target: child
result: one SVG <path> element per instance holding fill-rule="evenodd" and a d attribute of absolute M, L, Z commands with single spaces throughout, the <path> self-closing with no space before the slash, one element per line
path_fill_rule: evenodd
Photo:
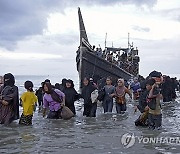
<path fill-rule="evenodd" d="M 27 89 L 27 92 L 23 93 L 21 97 L 22 104 L 23 110 L 23 112 L 20 119 L 19 124 L 26 125 L 32 125 L 33 110 L 34 112 L 36 105 L 36 104 L 38 100 L 37 101 L 37 96 L 34 94 L 33 89 L 33 83 L 30 81 L 26 81 L 24 84 L 25 89 Z"/>

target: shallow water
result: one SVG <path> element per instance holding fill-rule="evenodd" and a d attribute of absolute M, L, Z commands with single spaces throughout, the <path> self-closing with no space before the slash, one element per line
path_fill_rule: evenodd
<path fill-rule="evenodd" d="M 8 126 L 0 126 L 0 153 L 19 153 L 25 154 L 38 153 L 42 154 L 47 153 L 78 154 L 82 153 L 91 154 L 95 153 L 98 154 L 118 154 L 125 153 L 129 154 L 133 153 L 142 154 L 163 154 L 180 153 L 180 144 L 158 143 L 139 143 L 136 137 L 142 137 L 146 138 L 151 137 L 165 137 L 180 137 L 180 96 L 178 92 L 178 98 L 173 102 L 162 103 L 163 113 L 163 125 L 161 130 L 152 131 L 147 128 L 139 127 L 134 126 L 134 122 L 138 117 L 140 113 L 134 113 L 133 106 L 133 102 L 129 102 L 127 106 L 127 112 L 122 115 L 117 115 L 115 112 L 115 106 L 112 114 L 103 114 L 103 110 L 101 106 L 98 107 L 97 114 L 97 118 L 90 118 L 82 117 L 83 108 L 82 101 L 76 102 L 77 116 L 68 121 L 62 120 L 53 120 L 47 119 L 42 117 L 42 113 L 37 110 L 34 115 L 33 120 L 33 126 L 19 126 L 17 120 Z M 128 148 L 121 143 L 122 136 L 127 133 L 134 134 L 136 138 L 134 145 Z"/>
<path fill-rule="evenodd" d="M 134 145 L 130 148 L 126 148 L 122 145 L 121 140 L 122 135 L 126 133 L 133 133 L 137 136 L 150 137 L 177 137 L 180 135 L 180 131 L 179 127 L 180 121 L 179 119 L 180 115 L 180 109 L 179 98 L 177 101 L 163 104 L 163 126 L 162 130 L 153 131 L 146 128 L 136 127 L 134 124 L 135 119 L 137 119 L 139 113 L 134 114 L 133 109 L 133 103 L 128 104 L 128 109 L 126 113 L 122 115 L 116 115 L 115 113 L 109 114 L 103 114 L 102 107 L 98 107 L 97 116 L 96 118 L 90 118 L 82 117 L 82 106 L 81 102 L 76 102 L 77 116 L 68 121 L 62 120 L 52 120 L 43 118 L 41 112 L 36 111 L 33 120 L 33 126 L 19 126 L 17 121 L 13 122 L 10 126 L 0 126 L 0 153 L 49 153 L 84 153 L 91 154 L 89 153 L 106 154 L 111 153 L 115 154 L 122 153 L 136 153 L 140 154 L 147 153 L 155 154 L 166 153 L 179 153 L 180 148 L 179 144 L 155 144 L 141 143 L 141 144 L 136 141 Z"/>

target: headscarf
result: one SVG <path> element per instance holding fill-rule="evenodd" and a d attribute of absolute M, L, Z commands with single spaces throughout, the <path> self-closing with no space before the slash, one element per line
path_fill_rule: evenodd
<path fill-rule="evenodd" d="M 118 96 L 122 96 L 126 93 L 125 92 L 124 79 L 120 79 L 122 78 L 118 79 L 118 82 L 122 82 L 122 86 L 117 86 L 116 89 L 116 93 Z"/>
<path fill-rule="evenodd" d="M 65 81 L 67 82 L 65 83 L 70 83 L 71 85 L 70 89 L 71 88 L 74 88 L 74 84 L 72 80 L 70 79 L 69 79 Z"/>
<path fill-rule="evenodd" d="M 56 93 L 52 87 L 51 83 L 47 82 L 45 84 L 44 82 L 43 88 L 43 90 L 45 85 L 46 85 L 48 89 L 48 91 L 45 91 L 45 93 L 50 94 L 52 98 L 55 102 L 57 102 L 61 103 L 63 99 L 64 98 L 60 98 L 60 96 Z"/>
<path fill-rule="evenodd" d="M 4 75 L 4 86 L 9 86 L 13 87 L 15 83 L 15 79 L 13 75 L 10 73 L 8 73 Z"/>

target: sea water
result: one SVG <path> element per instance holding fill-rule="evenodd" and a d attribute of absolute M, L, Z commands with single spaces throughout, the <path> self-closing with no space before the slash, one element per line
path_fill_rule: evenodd
<path fill-rule="evenodd" d="M 0 125 L 0 153 L 35 154 L 37 153 L 42 154 L 48 153 L 55 154 L 78 154 L 82 153 L 89 154 L 122 154 L 126 153 L 129 154 L 133 153 L 140 154 L 163 154 L 180 153 L 180 143 L 176 142 L 171 143 L 164 140 L 158 142 L 151 142 L 156 139 L 176 138 L 180 136 L 180 103 L 179 93 L 177 92 L 178 97 L 177 97 L 176 101 L 163 103 L 162 105 L 163 123 L 161 130 L 149 130 L 148 128 L 138 127 L 134 126 L 134 122 L 138 117 L 140 113 L 134 113 L 134 102 L 128 101 L 126 114 L 117 115 L 115 111 L 115 105 L 113 109 L 113 113 L 108 113 L 104 114 L 101 104 L 98 105 L 97 114 L 97 118 L 87 118 L 82 116 L 83 110 L 83 100 L 80 100 L 75 103 L 76 105 L 77 116 L 69 120 L 55 120 L 47 119 L 42 117 L 42 112 L 37 110 L 36 111 L 33 118 L 33 126 L 18 126 L 18 120 L 7 126 Z M 34 89 L 38 88 L 41 82 L 48 78 L 54 84 L 57 82 L 61 82 L 62 77 L 58 76 L 16 76 L 16 85 L 18 85 L 20 93 L 25 91 L 23 85 L 26 80 L 31 80 L 34 84 Z M 74 80 L 76 86 L 76 90 L 78 90 L 78 77 L 68 77 Z"/>

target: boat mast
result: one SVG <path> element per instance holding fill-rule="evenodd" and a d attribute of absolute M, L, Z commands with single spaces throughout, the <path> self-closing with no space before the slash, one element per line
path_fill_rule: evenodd
<path fill-rule="evenodd" d="M 130 48 L 130 44 L 129 41 L 130 37 L 130 33 L 128 33 L 128 50 Z"/>
<path fill-rule="evenodd" d="M 107 34 L 106 32 L 105 39 L 105 47 L 106 49 L 106 44 L 107 38 Z"/>
<path fill-rule="evenodd" d="M 83 39 L 87 42 L 89 43 L 85 28 L 82 16 L 80 8 L 78 6 L 78 10 L 79 22 L 80 36 L 80 46 L 84 45 L 81 43 L 83 43 Z"/>
<path fill-rule="evenodd" d="M 81 12 L 80 8 L 78 6 L 78 12 L 79 22 L 80 38 L 79 54 L 79 60 L 80 58 L 79 67 L 79 79 L 80 91 L 82 87 L 82 85 L 81 85 L 83 78 L 83 70 L 84 72 L 83 68 L 84 69 L 82 64 L 82 60 L 83 52 L 84 52 L 86 47 L 84 46 L 87 46 L 91 48 L 91 45 L 89 43 L 85 28 Z"/>

